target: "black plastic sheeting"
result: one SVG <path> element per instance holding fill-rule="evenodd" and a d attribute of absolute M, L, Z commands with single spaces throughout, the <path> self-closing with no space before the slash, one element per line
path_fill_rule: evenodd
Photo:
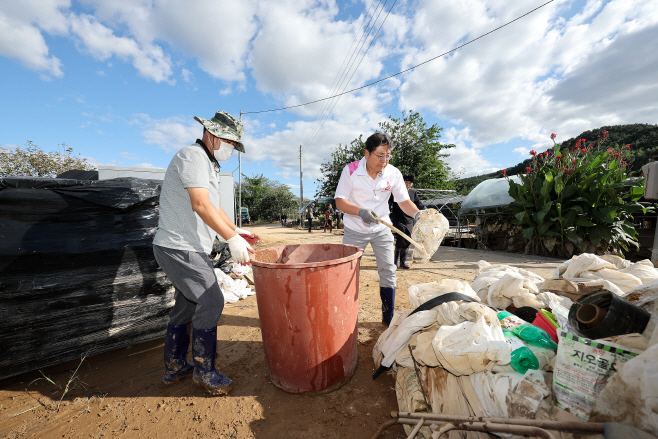
<path fill-rule="evenodd" d="M 158 267 L 152 252 L 152 242 L 157 226 L 161 181 L 126 178 L 99 181 L 17 177 L 0 179 L 0 380 L 26 372 L 158 338 L 164 336 L 170 310 L 173 305 L 173 287 Z"/>

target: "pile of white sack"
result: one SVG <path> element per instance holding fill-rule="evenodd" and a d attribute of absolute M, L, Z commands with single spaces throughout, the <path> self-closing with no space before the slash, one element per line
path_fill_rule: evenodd
<path fill-rule="evenodd" d="M 539 361 L 539 369 L 518 373 L 510 365 L 511 355 L 495 309 L 503 310 L 511 305 L 517 308 L 526 306 L 553 310 L 560 329 L 567 331 L 567 317 L 572 298 L 602 288 L 624 297 L 652 312 L 658 297 L 658 272 L 649 261 L 631 263 L 616 256 L 601 256 L 581 254 L 558 266 L 552 279 L 545 279 L 533 272 L 512 266 L 479 261 L 477 275 L 471 286 L 465 281 L 448 279 L 411 286 L 408 291 L 412 310 L 396 311 L 390 326 L 380 336 L 373 350 L 373 359 L 376 367 L 391 367 L 396 373 L 396 391 L 399 412 L 424 412 L 469 416 L 578 420 L 557 407 L 552 392 L 555 351 L 529 346 Z M 617 364 L 617 372 L 601 393 L 601 399 L 592 412 L 598 422 L 608 420 L 641 426 L 643 430 L 658 435 L 658 349 L 652 347 L 646 350 L 647 340 L 638 335 L 635 339 L 643 339 L 641 353 L 625 363 Z M 446 302 L 430 310 L 412 313 L 413 309 L 434 298 L 452 292 L 460 293 L 473 299 Z M 442 437 L 471 439 L 489 437 L 481 432 L 453 431 Z M 431 437 L 430 428 L 422 427 L 418 437 Z M 658 343 L 658 324 L 654 336 L 648 346 Z M 412 427 L 405 426 L 408 435 Z M 562 438 L 572 437 L 563 433 Z"/>
<path fill-rule="evenodd" d="M 255 294 L 255 292 L 249 285 L 246 279 L 234 279 L 229 275 L 225 273 L 217 267 L 214 271 L 223 294 L 225 303 L 234 303 L 251 295 Z M 244 271 L 245 266 L 241 266 L 238 264 L 234 264 L 238 267 L 233 267 L 235 273 L 236 270 L 241 276 L 245 274 L 249 271 Z M 251 270 L 248 266 L 246 270 Z"/>

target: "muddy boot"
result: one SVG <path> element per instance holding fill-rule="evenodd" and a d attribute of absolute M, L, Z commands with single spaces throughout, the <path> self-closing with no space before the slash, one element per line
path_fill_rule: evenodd
<path fill-rule="evenodd" d="M 193 355 L 194 367 L 193 380 L 196 385 L 204 388 L 213 395 L 220 395 L 227 394 L 231 389 L 233 382 L 227 377 L 215 369 L 215 363 L 217 335 L 217 327 L 201 330 L 193 329 Z"/>
<path fill-rule="evenodd" d="M 404 269 L 408 269 L 411 267 L 410 266 L 406 264 L 406 261 L 408 253 L 408 248 L 400 251 L 400 268 Z"/>
<path fill-rule="evenodd" d="M 168 325 L 166 335 L 164 352 L 165 372 L 163 378 L 163 384 L 171 384 L 185 377 L 192 375 L 194 367 L 192 363 L 188 362 L 186 358 L 190 340 L 187 330 L 188 324 L 183 325 Z"/>
<path fill-rule="evenodd" d="M 394 313 L 395 293 L 395 288 L 385 287 L 380 287 L 380 296 L 382 303 L 382 323 L 387 326 L 389 326 L 392 319 Z"/>

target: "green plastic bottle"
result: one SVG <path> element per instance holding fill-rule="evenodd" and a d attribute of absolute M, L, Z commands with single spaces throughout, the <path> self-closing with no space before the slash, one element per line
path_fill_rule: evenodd
<path fill-rule="evenodd" d="M 513 332 L 503 328 L 503 333 L 505 337 L 505 340 L 509 347 L 511 352 L 511 360 L 510 365 L 518 372 L 524 374 L 530 369 L 538 370 L 539 366 L 539 362 L 537 358 L 534 354 Z"/>
<path fill-rule="evenodd" d="M 533 325 L 525 321 L 511 313 L 506 311 L 502 311 L 497 314 L 502 327 L 511 331 L 519 338 L 530 345 L 556 351 L 558 346 L 552 339 L 548 333 L 543 329 Z"/>

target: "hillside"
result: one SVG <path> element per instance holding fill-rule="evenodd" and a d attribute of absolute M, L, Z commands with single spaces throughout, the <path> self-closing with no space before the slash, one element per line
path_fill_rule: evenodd
<path fill-rule="evenodd" d="M 654 157 L 658 158 L 658 125 L 644 124 L 628 124 L 626 125 L 605 126 L 595 129 L 586 131 L 575 137 L 562 142 L 565 148 L 575 144 L 576 140 L 580 138 L 585 139 L 589 142 L 594 141 L 605 131 L 609 132 L 608 140 L 601 147 L 606 148 L 616 145 L 631 144 L 631 151 L 629 163 L 632 171 L 637 171 L 645 164 L 651 161 Z M 501 174 L 497 171 L 492 173 L 460 179 L 456 183 L 459 194 L 467 194 L 481 182 L 493 178 L 499 178 Z M 530 157 L 519 164 L 507 168 L 507 175 L 511 176 L 525 171 L 526 167 L 530 166 Z"/>

